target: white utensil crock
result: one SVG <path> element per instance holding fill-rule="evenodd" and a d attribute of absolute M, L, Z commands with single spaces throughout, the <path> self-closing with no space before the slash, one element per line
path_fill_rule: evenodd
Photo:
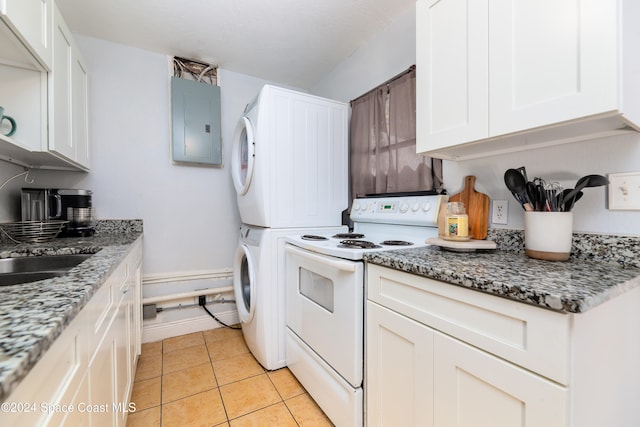
<path fill-rule="evenodd" d="M 567 260 L 571 254 L 573 213 L 571 212 L 525 212 L 525 251 L 528 256 L 532 258 L 545 260 L 562 261 Z"/>

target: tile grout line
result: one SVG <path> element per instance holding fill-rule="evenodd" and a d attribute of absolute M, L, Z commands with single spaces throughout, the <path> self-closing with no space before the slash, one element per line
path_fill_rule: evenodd
<path fill-rule="evenodd" d="M 197 395 L 206 392 L 211 392 L 214 388 L 218 389 L 218 395 L 224 411 L 224 420 L 219 421 L 229 426 L 231 422 L 278 405 L 283 402 L 287 412 L 297 427 L 302 426 L 296 418 L 283 393 L 288 389 L 286 383 L 282 383 L 282 390 L 278 388 L 274 379 L 271 374 L 279 370 L 267 370 L 260 366 L 262 372 L 247 377 L 235 380 L 223 385 L 219 383 L 219 376 L 214 367 L 214 362 L 218 362 L 247 354 L 251 354 L 249 350 L 244 353 L 230 355 L 224 351 L 219 354 L 216 349 L 212 354 L 208 344 L 224 347 L 225 339 L 208 342 L 206 337 L 209 336 L 200 330 L 197 341 L 200 342 L 196 345 L 190 344 L 194 341 L 185 341 L 186 347 L 175 348 L 173 345 L 178 345 L 179 341 L 172 343 L 172 346 L 167 346 L 166 339 L 161 341 L 159 345 L 160 353 L 160 392 L 159 411 L 160 427 L 163 426 L 165 405 L 174 403 Z M 164 383 L 165 375 L 172 375 L 193 368 L 192 366 L 168 373 L 166 373 L 164 364 L 165 354 L 182 351 L 189 348 L 202 345 L 204 344 L 208 362 L 203 362 L 200 366 L 204 367 L 207 363 L 213 374 L 215 385 L 211 388 L 181 397 L 171 402 L 163 402 L 164 394 Z M 261 375 L 266 375 L 270 384 L 276 392 L 278 397 L 277 401 L 260 408 L 255 409 L 231 419 L 229 415 L 228 409 L 223 397 L 222 388 L 237 383 L 257 377 Z M 289 396 L 290 400 L 309 393 L 303 389 L 300 393 Z M 218 356 L 227 355 L 221 359 L 214 361 L 213 357 L 214 353 Z M 164 353 L 167 348 L 173 348 L 172 352 Z M 146 409 L 152 409 L 156 406 L 153 406 Z M 153 353 L 146 353 L 150 356 Z"/>

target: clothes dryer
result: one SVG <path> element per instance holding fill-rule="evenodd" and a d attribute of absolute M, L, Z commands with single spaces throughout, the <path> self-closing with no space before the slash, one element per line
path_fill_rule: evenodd
<path fill-rule="evenodd" d="M 348 207 L 348 104 L 269 85 L 265 85 L 256 98 L 247 108 L 236 129 L 231 161 L 231 171 L 236 192 L 241 221 L 246 224 L 274 228 L 337 226 L 342 223 L 341 212 Z"/>
<path fill-rule="evenodd" d="M 233 274 L 233 285 L 237 309 L 246 343 L 251 352 L 261 365 L 268 370 L 280 369 L 286 365 L 285 338 L 286 321 L 285 316 L 285 260 L 284 251 L 285 237 L 290 235 L 313 234 L 342 233 L 346 231 L 346 227 L 330 227 L 279 229 L 262 228 L 245 224 L 241 225 L 239 245 L 234 258 Z"/>

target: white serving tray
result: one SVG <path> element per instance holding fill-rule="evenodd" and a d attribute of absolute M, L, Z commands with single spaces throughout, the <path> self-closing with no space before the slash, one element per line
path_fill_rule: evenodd
<path fill-rule="evenodd" d="M 494 250 L 498 247 L 495 242 L 490 240 L 476 240 L 472 239 L 467 241 L 457 241 L 447 240 L 437 237 L 431 237 L 426 240 L 426 244 L 438 246 L 446 250 L 458 252 L 473 252 L 477 250 Z"/>

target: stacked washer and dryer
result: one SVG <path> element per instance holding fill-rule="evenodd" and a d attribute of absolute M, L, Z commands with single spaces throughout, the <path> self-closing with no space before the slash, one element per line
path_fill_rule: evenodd
<path fill-rule="evenodd" d="M 341 212 L 348 207 L 348 104 L 268 85 L 262 88 L 254 101 L 248 105 L 236 131 L 231 162 L 231 169 L 242 223 L 239 244 L 234 260 L 234 275 L 233 280 L 237 309 L 246 343 L 256 359 L 269 371 L 286 366 L 285 343 L 285 260 L 284 251 L 285 237 L 291 235 L 345 232 Z"/>

